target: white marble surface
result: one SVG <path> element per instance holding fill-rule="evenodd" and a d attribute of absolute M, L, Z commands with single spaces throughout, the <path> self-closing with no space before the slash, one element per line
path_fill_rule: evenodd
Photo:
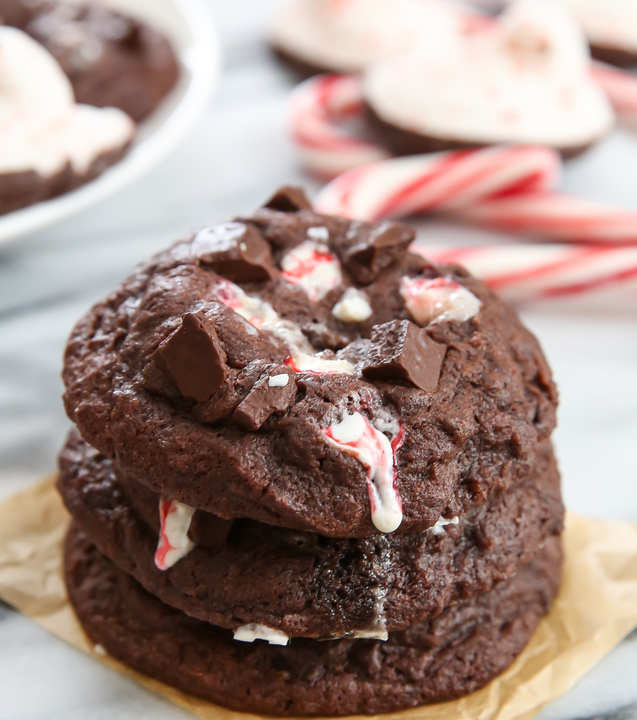
<path fill-rule="evenodd" d="M 134 263 L 197 225 L 252 209 L 279 183 L 302 180 L 285 134 L 285 100 L 291 81 L 270 59 L 260 41 L 263 24 L 274 3 L 269 0 L 207 0 L 225 44 L 226 68 L 219 92 L 189 140 L 147 178 L 95 208 L 60 225 L 0 249 L 0 498 L 54 469 L 55 455 L 68 425 L 60 401 L 59 371 L 64 341 L 74 321 L 92 303 L 126 275 Z M 563 471 L 566 502 L 581 513 L 637 521 L 637 313 L 591 314 L 554 305 L 524 309 L 525 319 L 539 336 L 553 366 L 561 391 L 560 427 L 555 436 Z M 0 720 L 27 720 L 38 718 L 74 720 L 98 719 L 185 718 L 191 716 L 65 645 L 10 609 L 0 606 Z M 620 720 L 637 719 L 637 636 L 635 632 L 561 699 L 542 712 L 542 720 L 571 720 L 605 715 Z M 569 189 L 637 207 L 637 138 L 619 132 L 600 147 L 569 165 L 564 183 Z M 450 233 L 449 227 L 423 225 L 424 237 Z"/>

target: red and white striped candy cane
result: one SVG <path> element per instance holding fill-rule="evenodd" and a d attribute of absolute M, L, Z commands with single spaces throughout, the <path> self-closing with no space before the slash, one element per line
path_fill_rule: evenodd
<path fill-rule="evenodd" d="M 548 239 L 575 242 L 626 244 L 637 244 L 637 213 L 551 190 L 559 176 L 560 160 L 556 152 L 544 147 L 530 146 L 492 147 L 468 151 L 457 151 L 390 159 L 352 170 L 336 178 L 321 191 L 316 200 L 316 208 L 321 212 L 366 220 L 376 220 L 435 212 L 449 213 L 498 229 L 527 234 Z"/>
<path fill-rule="evenodd" d="M 414 248 L 438 263 L 458 263 L 465 266 L 469 271 L 485 280 L 489 286 L 511 302 L 522 303 L 554 299 L 577 299 L 579 304 L 585 299 L 591 307 L 599 308 L 605 306 L 633 311 L 637 310 L 637 247 L 580 246 L 551 244 L 508 244 L 454 248 L 417 244 Z"/>
<path fill-rule="evenodd" d="M 321 75 L 309 79 L 297 86 L 291 95 L 289 108 L 290 130 L 302 164 L 309 171 L 325 179 L 332 178 L 347 170 L 389 157 L 389 152 L 345 129 L 343 125 L 360 118 L 363 103 L 362 86 L 358 75 Z"/>
<path fill-rule="evenodd" d="M 345 172 L 323 188 L 314 203 L 319 211 L 361 219 L 376 220 L 388 217 L 399 217 L 428 212 L 453 211 L 507 194 L 548 191 L 558 180 L 561 166 L 559 155 L 551 149 L 539 146 L 494 147 L 475 150 L 451 151 L 390 159 Z"/>

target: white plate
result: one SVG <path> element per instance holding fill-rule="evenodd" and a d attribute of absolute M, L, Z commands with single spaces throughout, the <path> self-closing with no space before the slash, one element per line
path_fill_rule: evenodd
<path fill-rule="evenodd" d="M 147 171 L 173 150 L 187 134 L 204 109 L 218 78 L 220 67 L 220 46 L 207 10 L 200 0 L 100 0 L 109 6 L 149 22 L 163 32 L 171 41 L 180 61 L 181 76 L 175 88 L 151 116 L 142 123 L 130 152 L 119 162 L 92 182 L 64 195 L 0 216 L 0 243 L 6 242 L 23 234 L 49 226 L 94 204 L 125 186 Z"/>

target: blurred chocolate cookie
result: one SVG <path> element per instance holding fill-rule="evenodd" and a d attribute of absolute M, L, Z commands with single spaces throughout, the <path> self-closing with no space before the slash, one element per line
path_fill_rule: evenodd
<path fill-rule="evenodd" d="M 113 11 L 98 3 L 76 3 L 53 0 L 0 0 L 0 17 L 5 24 L 21 28 L 46 48 L 58 62 L 71 81 L 77 102 L 100 107 L 118 107 L 137 122 L 144 120 L 157 106 L 175 84 L 179 75 L 178 62 L 169 42 L 161 33 L 146 24 L 126 15 Z"/>

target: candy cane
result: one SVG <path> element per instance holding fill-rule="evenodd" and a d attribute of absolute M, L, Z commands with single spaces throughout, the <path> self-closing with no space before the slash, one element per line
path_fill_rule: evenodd
<path fill-rule="evenodd" d="M 390 159 L 352 170 L 336 178 L 321 191 L 314 204 L 320 212 L 365 220 L 375 220 L 435 212 L 451 213 L 488 226 L 562 241 L 625 244 L 637 244 L 637 213 L 550 190 L 559 176 L 560 163 L 558 154 L 548 148 L 531 146 L 493 147 L 469 151 L 457 151 Z"/>
<path fill-rule="evenodd" d="M 628 310 L 637 310 L 637 247 L 597 247 L 565 245 L 509 244 L 455 248 L 417 244 L 414 248 L 437 263 L 458 263 L 465 266 L 469 271 L 485 280 L 489 286 L 511 302 L 520 303 L 554 299 L 577 299 L 579 305 L 585 298 L 591 307 L 611 306 L 615 308 L 619 305 Z"/>
<path fill-rule="evenodd" d="M 359 119 L 363 105 L 363 97 L 360 79 L 355 75 L 322 75 L 309 79 L 297 86 L 291 95 L 289 108 L 291 132 L 301 162 L 306 169 L 319 176 L 328 179 L 334 177 L 347 170 L 389 157 L 389 153 L 380 147 L 359 137 L 343 128 L 342 123 Z"/>

